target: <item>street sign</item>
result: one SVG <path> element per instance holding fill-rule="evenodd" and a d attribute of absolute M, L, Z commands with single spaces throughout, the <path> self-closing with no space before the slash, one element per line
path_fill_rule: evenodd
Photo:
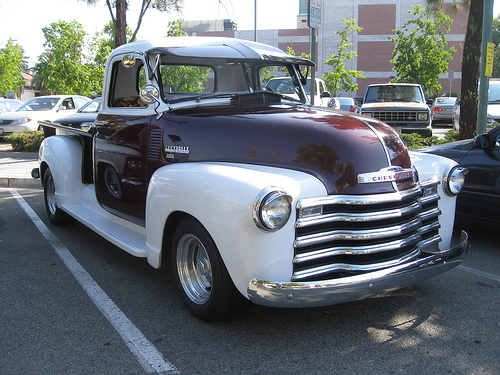
<path fill-rule="evenodd" d="M 492 74 L 493 67 L 494 53 L 494 47 L 495 47 L 494 43 L 487 42 L 487 46 L 486 61 L 485 72 L 485 76 L 491 76 Z"/>
<path fill-rule="evenodd" d="M 322 0 L 308 0 L 308 4 L 307 23 L 308 27 L 312 28 L 319 29 L 321 28 L 322 8 Z"/>

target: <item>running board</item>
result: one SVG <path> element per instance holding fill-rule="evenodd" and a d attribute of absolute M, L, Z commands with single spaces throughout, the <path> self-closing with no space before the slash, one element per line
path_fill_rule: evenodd
<path fill-rule="evenodd" d="M 77 220 L 97 233 L 115 245 L 134 256 L 147 258 L 146 241 L 146 231 L 145 227 L 139 225 L 123 219 L 110 213 L 102 208 L 97 201 L 95 194 L 94 185 L 91 184 L 84 187 L 81 194 L 81 202 L 77 203 L 64 204 L 60 205 L 62 209 Z"/>

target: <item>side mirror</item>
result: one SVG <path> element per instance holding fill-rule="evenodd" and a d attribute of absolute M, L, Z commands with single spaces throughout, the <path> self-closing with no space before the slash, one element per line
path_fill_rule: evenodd
<path fill-rule="evenodd" d="M 327 98 L 331 97 L 331 94 L 329 92 L 325 91 L 321 93 L 320 97 L 322 98 L 329 97 Z"/>
<path fill-rule="evenodd" d="M 474 142 L 475 146 L 479 147 L 484 149 L 489 147 L 489 138 L 488 134 L 479 134 L 481 135 L 477 135 L 474 139 Z"/>
<path fill-rule="evenodd" d="M 136 65 L 134 64 L 136 63 L 134 58 L 129 55 L 125 55 L 122 59 L 122 64 L 126 69 L 131 68 Z"/>
<path fill-rule="evenodd" d="M 146 84 L 148 85 L 143 86 L 140 91 L 140 97 L 142 101 L 148 104 L 154 103 L 155 102 L 159 102 L 159 90 L 155 86 L 151 84 Z"/>

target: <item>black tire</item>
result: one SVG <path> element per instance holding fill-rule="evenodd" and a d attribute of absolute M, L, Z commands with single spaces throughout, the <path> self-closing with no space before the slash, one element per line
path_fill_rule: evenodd
<path fill-rule="evenodd" d="M 119 200 L 121 200 L 123 196 L 122 190 L 119 177 L 116 171 L 113 167 L 108 165 L 105 169 L 104 174 L 104 179 L 107 189 L 111 196 Z"/>
<path fill-rule="evenodd" d="M 44 198 L 45 206 L 50 222 L 55 225 L 62 225 L 71 223 L 75 221 L 72 217 L 58 207 L 57 205 L 55 193 L 56 190 L 53 177 L 51 173 L 50 169 L 46 169 L 44 176 L 43 184 L 44 188 Z"/>
<path fill-rule="evenodd" d="M 183 302 L 191 313 L 200 319 L 206 321 L 221 321 L 240 311 L 247 301 L 239 292 L 234 285 L 214 243 L 210 235 L 198 221 L 190 218 L 181 221 L 175 230 L 172 243 L 172 267 L 175 283 L 180 292 Z"/>

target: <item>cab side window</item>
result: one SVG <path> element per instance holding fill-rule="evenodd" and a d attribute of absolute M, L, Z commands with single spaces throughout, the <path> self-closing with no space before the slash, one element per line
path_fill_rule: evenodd
<path fill-rule="evenodd" d="M 144 65 L 141 59 L 137 59 L 135 65 L 127 68 L 122 65 L 120 61 L 115 62 L 113 67 L 108 104 L 109 107 L 147 107 L 147 104 L 142 101 L 139 96 L 140 87 L 146 83 L 146 74 Z"/>

